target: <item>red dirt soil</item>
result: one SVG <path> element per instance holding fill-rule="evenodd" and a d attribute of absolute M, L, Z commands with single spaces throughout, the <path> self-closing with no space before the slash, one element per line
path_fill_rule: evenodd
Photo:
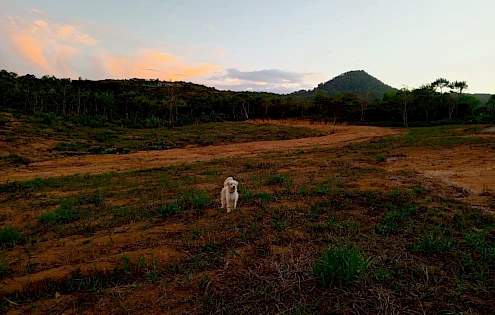
<path fill-rule="evenodd" d="M 110 172 L 118 172 L 147 169 L 194 162 L 207 160 L 215 158 L 225 158 L 239 156 L 252 156 L 272 150 L 304 148 L 313 147 L 335 147 L 342 146 L 351 142 L 361 142 L 398 134 L 395 129 L 364 126 L 337 126 L 334 134 L 318 137 L 288 140 L 265 141 L 231 144 L 218 146 L 192 147 L 181 149 L 174 149 L 162 151 L 143 151 L 122 155 L 96 155 L 61 158 L 32 163 L 27 166 L 7 169 L 0 171 L 0 183 L 5 183 L 11 181 L 16 181 L 65 176 L 80 174 L 96 174 Z M 296 124 L 329 131 L 332 127 L 328 125 L 314 125 L 299 122 Z"/>

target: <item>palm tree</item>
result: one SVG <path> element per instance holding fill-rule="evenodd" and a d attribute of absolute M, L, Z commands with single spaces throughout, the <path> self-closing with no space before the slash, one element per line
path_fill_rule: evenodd
<path fill-rule="evenodd" d="M 454 89 L 456 89 L 458 94 L 458 99 L 454 106 L 453 106 L 451 110 L 449 108 L 449 117 L 451 120 L 452 113 L 455 107 L 456 113 L 456 117 L 457 115 L 457 109 L 460 103 L 462 98 L 462 94 L 463 90 L 469 89 L 467 84 L 466 81 L 455 81 L 449 84 L 449 88 Z"/>

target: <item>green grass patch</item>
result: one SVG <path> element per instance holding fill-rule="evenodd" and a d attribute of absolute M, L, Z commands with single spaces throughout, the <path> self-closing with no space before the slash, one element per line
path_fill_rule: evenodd
<path fill-rule="evenodd" d="M 180 212 L 180 208 L 178 204 L 174 203 L 169 204 L 163 205 L 158 208 L 158 214 L 159 216 L 164 218 L 172 216 L 177 214 Z"/>
<path fill-rule="evenodd" d="M 313 266 L 313 274 L 321 285 L 326 286 L 330 285 L 334 280 L 339 279 L 347 282 L 365 274 L 369 262 L 361 255 L 359 249 L 345 245 L 339 244 L 327 249 L 317 263 Z"/>
<path fill-rule="evenodd" d="M 0 244 L 1 246 L 5 246 L 7 245 L 12 246 L 16 244 L 21 238 L 21 234 L 19 230 L 15 228 L 10 227 L 6 227 L 0 231 Z"/>
<path fill-rule="evenodd" d="M 428 234 L 421 239 L 414 249 L 418 252 L 424 255 L 435 254 L 435 253 L 444 252 L 452 249 L 453 245 L 452 239 L 442 236 L 432 234 Z"/>
<path fill-rule="evenodd" d="M 264 180 L 264 184 L 273 186 L 274 185 L 289 185 L 292 183 L 292 179 L 291 179 L 284 175 L 276 174 L 278 175 L 273 175 Z"/>
<path fill-rule="evenodd" d="M 389 210 L 384 213 L 383 217 L 382 222 L 377 225 L 376 230 L 378 233 L 385 234 L 397 233 L 404 224 L 408 218 L 414 215 L 418 212 L 418 206 L 414 205 L 406 205 L 399 209 L 394 205 L 389 205 Z"/>

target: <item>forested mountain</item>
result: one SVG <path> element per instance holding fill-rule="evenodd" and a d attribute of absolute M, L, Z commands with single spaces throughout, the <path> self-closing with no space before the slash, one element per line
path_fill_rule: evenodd
<path fill-rule="evenodd" d="M 381 82 L 381 81 L 370 75 L 363 70 L 356 70 L 347 72 L 340 75 L 327 82 L 319 84 L 316 88 L 310 91 L 301 91 L 294 93 L 299 96 L 314 97 L 318 91 L 325 91 L 330 97 L 340 93 L 343 94 L 350 93 L 359 96 L 369 95 L 373 98 L 377 98 L 381 99 L 385 93 L 396 90 L 394 88 Z"/>

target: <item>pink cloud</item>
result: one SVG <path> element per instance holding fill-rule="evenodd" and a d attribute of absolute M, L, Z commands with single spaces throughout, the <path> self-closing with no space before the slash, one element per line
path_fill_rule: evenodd
<path fill-rule="evenodd" d="M 215 65 L 189 65 L 179 61 L 183 58 L 155 50 L 143 50 L 133 55 L 125 57 L 112 55 L 107 55 L 103 57 L 103 61 L 109 74 L 115 78 L 135 78 L 154 79 L 158 78 L 162 80 L 182 80 L 214 72 L 220 68 Z"/>
<path fill-rule="evenodd" d="M 185 61 L 182 57 L 156 49 L 149 49 L 133 50 L 136 39 L 119 37 L 120 32 L 115 32 L 113 37 L 108 32 L 113 29 L 110 25 L 100 32 L 93 28 L 93 32 L 100 35 L 104 40 L 98 40 L 94 35 L 84 31 L 84 23 L 78 26 L 66 23 L 60 23 L 57 19 L 49 18 L 40 12 L 38 17 L 34 19 L 29 19 L 18 16 L 14 17 L 7 17 L 0 15 L 0 39 L 6 43 L 4 50 L 14 58 L 23 60 L 23 67 L 30 73 L 45 74 L 75 78 L 81 76 L 93 79 L 101 79 L 111 77 L 119 79 L 132 78 L 137 78 L 169 80 L 185 80 L 213 73 L 221 68 L 214 64 L 197 63 Z M 113 52 L 108 46 L 114 47 L 129 46 L 128 53 L 124 55 Z M 111 41 L 111 46 L 105 41 Z M 140 47 L 147 47 L 143 43 Z M 19 69 L 8 69 L 15 71 Z"/>
<path fill-rule="evenodd" d="M 43 45 L 37 40 L 31 37 L 25 35 L 17 34 L 12 34 L 11 38 L 14 46 L 21 55 L 34 65 L 50 73 L 54 72 L 48 61 L 45 57 L 43 51 Z"/>

